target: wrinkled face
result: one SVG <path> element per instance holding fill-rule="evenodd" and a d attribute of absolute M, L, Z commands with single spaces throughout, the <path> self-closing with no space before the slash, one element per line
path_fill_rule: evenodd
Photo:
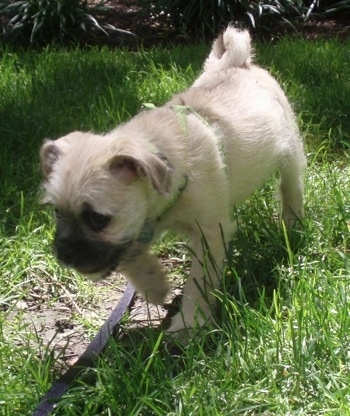
<path fill-rule="evenodd" d="M 123 258 L 127 256 L 133 242 L 133 238 L 123 238 L 120 243 L 108 241 L 105 237 L 106 231 L 113 220 L 112 216 L 99 213 L 86 203 L 80 213 L 76 215 L 70 212 L 66 212 L 56 209 L 56 229 L 53 246 L 55 254 L 59 261 L 64 265 L 75 269 L 81 273 L 87 275 L 95 275 L 95 277 L 102 277 L 117 267 Z"/>
<path fill-rule="evenodd" d="M 147 217 L 147 202 L 146 193 L 140 183 L 133 186 L 126 186 L 116 181 L 114 177 L 90 171 L 88 177 L 75 175 L 75 180 L 71 177 L 72 173 L 59 163 L 57 163 L 57 172 L 53 172 L 52 180 L 47 183 L 46 201 L 55 208 L 56 229 L 53 244 L 54 253 L 62 265 L 72 268 L 83 274 L 95 279 L 103 277 L 118 266 L 122 262 L 135 255 L 135 246 Z"/>
<path fill-rule="evenodd" d="M 99 136 L 77 132 L 56 141 L 46 141 L 41 150 L 41 164 L 46 179 L 44 183 L 44 202 L 54 207 L 56 219 L 56 230 L 53 245 L 55 254 L 62 265 L 73 268 L 94 279 L 103 277 L 122 263 L 129 261 L 147 246 L 148 241 L 141 241 L 141 237 L 148 222 L 149 202 L 151 193 L 161 193 L 161 188 L 157 189 L 158 181 L 166 175 L 166 171 L 161 172 L 161 168 L 168 169 L 162 160 L 156 157 L 144 161 L 140 155 L 136 160 L 137 148 L 132 151 L 133 156 L 118 153 L 117 157 L 109 152 L 109 143 Z M 159 163 L 160 177 L 156 178 L 157 170 L 149 171 L 151 163 Z M 116 146 L 112 146 L 114 153 Z"/>

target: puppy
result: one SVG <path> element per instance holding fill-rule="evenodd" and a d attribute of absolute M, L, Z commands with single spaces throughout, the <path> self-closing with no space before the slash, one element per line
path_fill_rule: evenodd
<path fill-rule="evenodd" d="M 191 270 L 183 291 L 181 310 L 173 319 L 169 329 L 170 334 L 211 320 L 214 301 L 213 291 L 219 286 L 219 269 L 225 257 L 224 241 L 229 242 L 236 228 L 231 221 L 233 207 L 245 200 L 262 185 L 274 171 L 279 170 L 284 222 L 290 227 L 303 216 L 302 194 L 303 190 L 302 174 L 305 166 L 304 150 L 293 112 L 284 93 L 274 78 L 264 70 L 252 64 L 252 53 L 249 33 L 229 27 L 214 42 L 201 75 L 188 90 L 177 95 L 162 107 L 144 111 L 104 136 L 76 131 L 55 141 L 45 140 L 40 152 L 42 169 L 44 176 L 44 201 L 55 208 L 57 225 L 54 241 L 54 250 L 60 263 L 94 279 L 102 278 L 116 268 L 123 273 L 146 299 L 157 304 L 163 303 L 170 286 L 166 277 L 150 247 L 157 237 L 166 230 L 187 235 L 194 255 Z M 211 261 L 203 244 L 203 236 L 209 247 Z"/>

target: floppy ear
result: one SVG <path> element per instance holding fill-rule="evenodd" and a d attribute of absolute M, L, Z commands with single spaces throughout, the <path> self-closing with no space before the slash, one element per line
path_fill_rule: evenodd
<path fill-rule="evenodd" d="M 60 156 L 61 155 L 61 151 L 59 147 L 55 142 L 56 141 L 46 139 L 41 147 L 40 152 L 41 169 L 45 177 L 48 177 L 51 173 L 54 165 Z"/>
<path fill-rule="evenodd" d="M 55 140 L 46 139 L 41 147 L 40 152 L 41 170 L 42 168 L 43 173 L 46 178 L 52 173 L 53 167 L 57 161 L 67 150 L 70 145 L 71 141 L 79 137 L 85 136 L 87 133 L 76 131 L 65 136 Z"/>
<path fill-rule="evenodd" d="M 136 180 L 143 177 L 147 177 L 151 181 L 154 188 L 161 194 L 165 196 L 169 194 L 171 183 L 171 178 L 172 170 L 167 162 L 166 158 L 144 150 L 141 155 L 115 155 L 109 162 L 109 169 L 111 173 L 117 177 L 120 181 L 126 185 L 130 185 Z"/>

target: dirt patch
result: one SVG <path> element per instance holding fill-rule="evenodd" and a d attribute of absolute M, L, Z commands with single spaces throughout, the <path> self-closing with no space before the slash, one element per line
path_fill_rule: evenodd
<path fill-rule="evenodd" d="M 73 364 L 85 350 L 92 339 L 117 305 L 125 290 L 127 283 L 122 275 L 115 273 L 105 280 L 94 284 L 96 291 L 96 303 L 90 303 L 82 305 L 75 302 L 74 297 L 67 294 L 60 302 L 52 303 L 48 297 L 37 296 L 35 287 L 27 299 L 18 301 L 7 318 L 11 320 L 19 316 L 23 325 L 27 331 L 35 335 L 36 342 L 43 348 L 38 348 L 39 353 L 47 349 L 53 353 L 57 361 L 56 368 L 65 368 Z M 173 311 L 176 300 L 182 293 L 183 273 L 188 271 L 189 261 L 182 252 L 177 255 L 160 256 L 160 261 L 170 277 L 172 288 L 164 306 L 156 306 L 148 303 L 137 295 L 131 309 L 126 329 L 135 329 L 149 326 L 158 327 L 167 322 L 168 317 Z"/>
<path fill-rule="evenodd" d="M 38 344 L 53 351 L 58 360 L 63 363 L 70 364 L 74 363 L 84 350 L 98 329 L 108 317 L 121 297 L 126 286 L 126 282 L 119 275 L 113 275 L 106 282 L 96 283 L 96 291 L 98 298 L 97 304 L 102 306 L 88 305 L 82 306 L 75 302 L 73 296 L 67 296 L 63 298 L 58 302 L 54 303 L 47 298 L 43 301 L 42 297 L 33 296 L 34 289 L 28 296 L 26 300 L 22 300 L 17 303 L 9 315 L 9 319 L 13 319 L 20 314 L 24 326 L 28 332 L 35 333 Z"/>

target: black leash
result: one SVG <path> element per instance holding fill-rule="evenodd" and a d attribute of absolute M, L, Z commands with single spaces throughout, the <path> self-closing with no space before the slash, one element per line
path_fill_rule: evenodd
<path fill-rule="evenodd" d="M 45 395 L 31 416 L 45 416 L 49 415 L 58 401 L 69 388 L 75 378 L 87 367 L 92 366 L 94 359 L 102 352 L 106 345 L 108 340 L 119 324 L 125 312 L 132 304 L 135 293 L 133 286 L 129 283 L 122 297 L 108 319 L 102 326 L 100 330 L 74 365 L 56 381 Z"/>

